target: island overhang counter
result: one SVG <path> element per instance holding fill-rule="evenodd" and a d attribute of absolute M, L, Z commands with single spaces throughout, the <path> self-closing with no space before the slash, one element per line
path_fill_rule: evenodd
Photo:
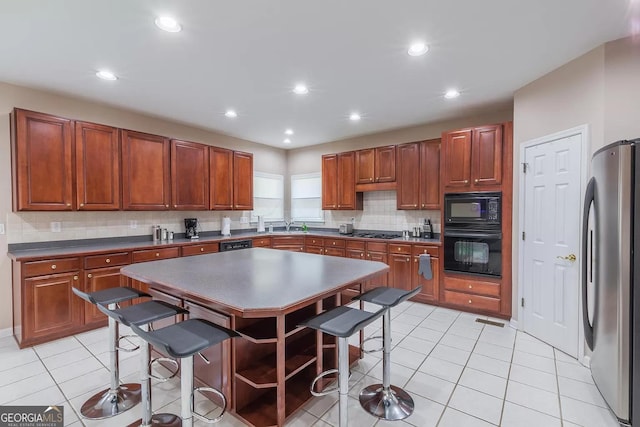
<path fill-rule="evenodd" d="M 311 397 L 309 387 L 313 378 L 322 371 L 336 366 L 337 360 L 335 341 L 330 337 L 298 326 L 299 322 L 315 314 L 343 303 L 340 292 L 357 286 L 388 272 L 389 268 L 385 263 L 329 256 L 261 248 L 242 250 L 134 264 L 122 268 L 121 274 L 133 280 L 131 285 L 152 291 L 153 295 L 185 306 L 193 317 L 205 317 L 238 331 L 242 337 L 220 345 L 208 353 L 214 359 L 209 366 L 196 359 L 196 382 L 221 388 L 229 400 L 229 409 L 250 425 L 261 426 L 284 425 L 285 420 Z M 354 360 L 362 354 L 355 347 L 352 355 Z"/>

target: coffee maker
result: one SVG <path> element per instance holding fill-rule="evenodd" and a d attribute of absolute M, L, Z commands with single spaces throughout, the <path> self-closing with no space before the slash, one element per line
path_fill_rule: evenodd
<path fill-rule="evenodd" d="M 198 234 L 198 219 L 196 218 L 186 218 L 184 219 L 185 225 L 185 238 L 196 239 L 199 237 Z"/>

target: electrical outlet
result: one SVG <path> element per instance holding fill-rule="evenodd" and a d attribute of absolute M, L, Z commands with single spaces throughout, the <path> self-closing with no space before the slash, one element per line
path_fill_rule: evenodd
<path fill-rule="evenodd" d="M 61 232 L 61 222 L 50 222 L 50 226 L 51 232 L 55 232 L 57 233 Z"/>
<path fill-rule="evenodd" d="M 241 216 L 243 217 L 240 217 L 240 223 L 243 224 L 248 224 L 249 222 L 249 218 L 245 216 Z"/>
<path fill-rule="evenodd" d="M 129 227 L 132 229 L 136 229 L 138 226 L 137 220 L 130 220 L 129 223 Z"/>
<path fill-rule="evenodd" d="M 5 233 L 5 225 L 4 223 L 0 223 L 0 235 L 6 234 Z"/>

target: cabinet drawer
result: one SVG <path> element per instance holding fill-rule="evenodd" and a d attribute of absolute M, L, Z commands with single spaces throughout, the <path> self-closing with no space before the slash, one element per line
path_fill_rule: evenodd
<path fill-rule="evenodd" d="M 272 238 L 272 244 L 274 248 L 276 247 L 296 245 L 297 246 L 304 246 L 304 236 L 279 236 Z"/>
<path fill-rule="evenodd" d="M 367 247 L 367 252 L 382 252 L 386 253 L 388 249 L 387 243 L 379 242 L 367 242 L 366 248 Z"/>
<path fill-rule="evenodd" d="M 74 271 L 81 269 L 81 261 L 79 257 L 75 257 L 73 258 L 66 258 L 38 261 L 28 262 L 24 263 L 23 272 L 24 270 L 25 277 L 29 277 Z"/>
<path fill-rule="evenodd" d="M 304 252 L 304 245 L 300 244 L 300 245 L 289 244 L 285 244 L 277 245 L 274 244 L 273 247 L 274 249 L 285 250 L 296 252 Z"/>
<path fill-rule="evenodd" d="M 349 249 L 364 251 L 365 247 L 365 242 L 363 241 L 351 240 L 347 240 L 346 243 L 346 248 Z"/>
<path fill-rule="evenodd" d="M 427 253 L 433 257 L 439 257 L 439 248 L 434 246 L 430 246 L 414 245 L 413 250 L 413 255 L 416 256 Z"/>
<path fill-rule="evenodd" d="M 127 265 L 131 263 L 131 258 L 129 252 L 121 252 L 119 253 L 114 253 L 98 255 L 86 256 L 84 260 L 84 268 L 87 269 L 99 268 L 113 266 Z"/>
<path fill-rule="evenodd" d="M 133 253 L 133 263 L 173 258 L 179 257 L 179 247 L 172 247 L 170 248 L 154 249 L 135 251 Z"/>
<path fill-rule="evenodd" d="M 444 301 L 447 303 L 454 304 L 461 307 L 465 306 L 471 309 L 476 309 L 486 311 L 500 312 L 500 299 L 483 296 L 462 293 L 445 290 L 444 293 Z"/>
<path fill-rule="evenodd" d="M 307 245 L 318 246 L 322 246 L 323 244 L 323 239 L 318 237 L 312 237 L 310 236 L 305 238 L 305 244 Z"/>
<path fill-rule="evenodd" d="M 327 248 L 335 247 L 336 248 L 345 248 L 346 241 L 342 239 L 324 239 L 324 246 Z"/>
<path fill-rule="evenodd" d="M 464 279 L 452 277 L 444 277 L 444 287 L 449 290 L 460 291 L 483 295 L 496 297 L 500 297 L 500 284 L 496 283 L 477 280 Z"/>
<path fill-rule="evenodd" d="M 215 253 L 219 251 L 219 245 L 216 241 L 216 243 L 205 243 L 201 244 L 184 246 L 181 248 L 182 252 L 182 256 L 190 256 L 209 253 Z"/>
<path fill-rule="evenodd" d="M 256 238 L 252 239 L 253 248 L 254 247 L 271 247 L 272 241 L 270 237 L 262 237 L 260 238 Z"/>
<path fill-rule="evenodd" d="M 389 246 L 389 251 L 390 253 L 411 255 L 411 245 L 409 244 L 402 244 L 390 243 Z"/>

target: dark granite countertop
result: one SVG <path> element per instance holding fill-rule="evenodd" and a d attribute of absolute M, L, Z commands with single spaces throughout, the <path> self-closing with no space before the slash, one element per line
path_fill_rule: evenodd
<path fill-rule="evenodd" d="M 332 295 L 354 283 L 358 283 L 388 271 L 389 267 L 385 263 L 262 248 L 253 248 L 234 251 L 155 261 L 125 266 L 120 270 L 123 275 L 148 284 L 153 288 L 238 315 L 245 317 L 269 316 L 286 313 L 301 304 L 305 305 L 325 296 Z"/>
<path fill-rule="evenodd" d="M 233 231 L 231 236 L 222 236 L 217 232 L 202 232 L 199 239 L 189 239 L 178 237 L 171 241 L 164 241 L 155 243 L 151 240 L 151 236 L 140 236 L 60 241 L 13 244 L 9 244 L 8 256 L 14 260 L 22 261 L 79 254 L 85 254 L 147 249 L 151 249 L 202 243 L 248 239 L 258 237 L 293 236 L 301 236 L 310 235 L 323 237 L 350 238 L 362 240 L 362 238 L 340 234 L 336 231 L 323 229 L 319 230 L 312 230 L 306 233 L 299 231 L 293 231 L 289 232 L 277 230 L 272 233 L 258 233 L 252 230 L 244 231 Z M 395 239 L 363 239 L 368 241 L 373 240 L 391 243 L 397 243 L 401 242 L 437 245 L 441 244 L 439 239 L 431 239 L 411 238 L 407 239 L 397 238 Z"/>

